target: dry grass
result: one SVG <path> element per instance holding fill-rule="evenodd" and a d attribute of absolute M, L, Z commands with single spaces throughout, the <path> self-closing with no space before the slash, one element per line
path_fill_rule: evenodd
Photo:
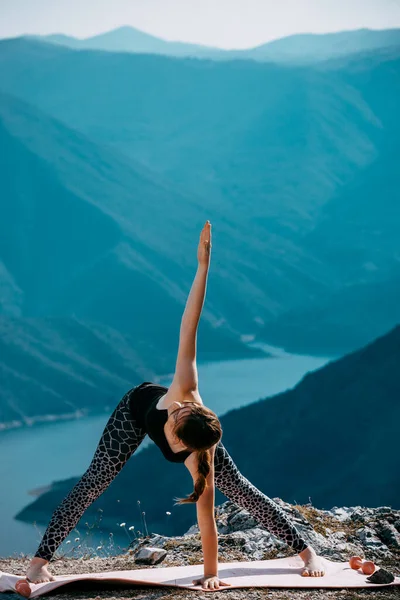
<path fill-rule="evenodd" d="M 321 515 L 319 510 L 310 505 L 294 505 L 294 507 L 313 527 L 315 531 L 321 534 L 325 537 L 328 537 L 327 529 L 331 530 L 331 532 L 343 531 L 348 536 L 353 536 L 359 526 L 359 525 L 348 520 L 344 522 L 330 515 Z"/>

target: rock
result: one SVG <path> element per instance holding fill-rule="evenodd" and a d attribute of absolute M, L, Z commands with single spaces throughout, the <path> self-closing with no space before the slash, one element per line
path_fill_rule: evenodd
<path fill-rule="evenodd" d="M 354 511 L 354 509 L 347 507 L 336 507 L 336 506 L 331 509 L 331 511 L 324 511 L 324 512 L 327 516 L 332 515 L 336 518 L 341 521 L 345 521 L 349 519 Z"/>
<path fill-rule="evenodd" d="M 244 531 L 244 530 L 253 528 L 258 526 L 259 524 L 246 510 L 242 509 L 232 516 L 229 520 L 228 525 L 231 531 L 235 531 L 239 530 Z"/>
<path fill-rule="evenodd" d="M 400 535 L 397 531 L 394 525 L 390 524 L 387 520 L 382 520 L 377 523 L 375 528 L 378 535 L 382 542 L 389 546 L 400 549 Z"/>
<path fill-rule="evenodd" d="M 357 545 L 347 542 L 336 543 L 333 547 L 325 548 L 323 552 L 324 556 L 328 557 L 332 560 L 336 560 L 341 561 L 346 560 L 348 557 L 362 555 L 363 557 L 365 553 L 363 548 L 361 545 Z"/>
<path fill-rule="evenodd" d="M 159 534 L 153 533 L 148 541 L 148 542 L 151 546 L 160 547 L 162 548 L 166 542 L 174 538 L 168 536 L 164 536 Z"/>
<path fill-rule="evenodd" d="M 188 536 L 193 535 L 199 533 L 199 528 L 197 524 L 193 524 L 187 531 L 184 535 L 184 536 Z"/>
<path fill-rule="evenodd" d="M 379 515 L 384 514 L 389 514 L 393 512 L 393 510 L 391 507 L 383 506 L 375 509 L 377 514 Z"/>
<path fill-rule="evenodd" d="M 294 506 L 278 498 L 272 498 L 286 514 L 309 545 L 313 547 L 318 554 L 340 561 L 347 560 L 354 554 L 373 560 L 394 559 L 400 546 L 400 511 L 385 507 L 371 508 L 359 506 L 334 507 L 330 510 L 317 509 L 310 504 L 303 506 Z M 234 547 L 256 560 L 261 559 L 263 555 L 272 551 L 283 552 L 289 550 L 283 542 L 271 534 L 264 528 L 245 510 L 228 500 L 214 510 L 221 548 Z M 187 531 L 185 536 L 200 533 L 196 523 Z"/>
<path fill-rule="evenodd" d="M 134 558 L 135 562 L 136 563 L 153 565 L 159 563 L 166 557 L 167 553 L 166 551 L 160 548 L 156 547 L 147 547 L 149 546 L 140 548 Z"/>
<path fill-rule="evenodd" d="M 244 531 L 259 526 L 259 523 L 250 515 L 248 511 L 239 507 L 230 501 L 229 500 L 216 508 L 216 520 L 218 532 L 223 534 L 227 534 L 236 531 Z M 192 528 L 191 527 L 187 533 L 191 532 Z"/>
<path fill-rule="evenodd" d="M 372 583 L 385 584 L 387 584 L 393 582 L 395 578 L 394 575 L 385 569 L 381 568 L 366 579 Z"/>
<path fill-rule="evenodd" d="M 366 549 L 371 551 L 378 555 L 383 556 L 391 555 L 390 551 L 385 544 L 382 543 L 382 542 L 371 527 L 365 526 L 367 527 L 362 527 L 356 530 L 356 535 L 362 542 Z"/>
<path fill-rule="evenodd" d="M 366 507 L 354 507 L 354 509 L 350 517 L 353 522 L 360 523 L 365 523 L 370 522 L 373 516 L 373 510 L 375 509 L 364 508 Z"/>
<path fill-rule="evenodd" d="M 236 547 L 247 554 L 254 560 L 261 560 L 266 552 L 275 549 L 286 549 L 287 547 L 285 543 L 277 539 L 265 529 L 257 528 L 248 530 L 233 532 L 229 534 L 220 534 L 219 537 L 221 547 Z"/>

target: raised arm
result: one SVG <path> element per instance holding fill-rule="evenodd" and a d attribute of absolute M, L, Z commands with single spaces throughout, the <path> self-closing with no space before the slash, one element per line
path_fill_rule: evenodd
<path fill-rule="evenodd" d="M 208 273 L 210 263 L 212 242 L 211 235 L 211 225 L 208 220 L 201 231 L 197 254 L 198 260 L 198 266 L 194 281 L 191 288 L 185 308 L 180 327 L 179 346 L 174 377 L 169 390 L 176 400 L 182 398 L 189 393 L 198 391 L 198 378 L 196 360 L 197 329 L 205 298 Z"/>

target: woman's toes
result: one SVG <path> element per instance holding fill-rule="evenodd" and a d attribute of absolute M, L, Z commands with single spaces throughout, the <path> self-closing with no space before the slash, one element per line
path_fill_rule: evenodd
<path fill-rule="evenodd" d="M 306 577 L 310 576 L 309 570 L 306 568 L 305 568 L 302 573 L 302 576 Z"/>

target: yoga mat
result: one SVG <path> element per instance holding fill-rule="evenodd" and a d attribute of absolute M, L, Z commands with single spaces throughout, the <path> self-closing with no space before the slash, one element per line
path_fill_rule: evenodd
<path fill-rule="evenodd" d="M 321 558 L 325 566 L 326 572 L 322 578 L 301 576 L 303 562 L 299 556 L 259 561 L 219 563 L 219 577 L 224 581 L 228 582 L 232 586 L 220 588 L 217 592 L 236 588 L 260 587 L 283 588 L 363 588 L 384 587 L 381 585 L 368 582 L 365 575 L 360 571 L 351 570 L 348 562 L 332 562 L 325 558 Z M 114 582 L 125 585 L 158 586 L 170 586 L 206 592 L 199 586 L 193 586 L 192 579 L 203 576 L 203 564 L 173 567 L 150 567 L 142 569 L 73 575 L 56 576 L 56 581 L 39 584 L 29 584 L 31 591 L 30 598 L 35 598 L 73 582 L 90 581 L 103 582 Z M 4 573 L 0 573 L 0 592 L 6 592 L 15 591 L 15 587 L 18 581 L 25 577 Z M 400 578 L 396 577 L 395 581 L 391 585 L 400 585 Z M 215 593 L 214 589 L 209 591 Z"/>

